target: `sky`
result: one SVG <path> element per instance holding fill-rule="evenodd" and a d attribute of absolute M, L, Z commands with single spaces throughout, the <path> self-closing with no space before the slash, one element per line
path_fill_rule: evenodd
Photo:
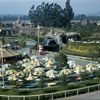
<path fill-rule="evenodd" d="M 48 2 L 53 3 L 51 2 L 56 2 L 63 7 L 64 9 L 66 0 L 0 0 L 0 15 L 4 15 L 2 14 L 7 15 L 7 14 L 14 15 L 28 15 L 29 10 L 32 6 L 34 3 L 35 7 L 40 4 L 44 1 L 44 2 Z M 100 0 L 71 0 L 71 5 L 76 15 L 77 14 L 99 14 L 100 10 Z"/>

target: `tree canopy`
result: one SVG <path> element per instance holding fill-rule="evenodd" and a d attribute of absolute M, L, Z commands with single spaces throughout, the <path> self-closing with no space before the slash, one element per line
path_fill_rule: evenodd
<path fill-rule="evenodd" d="M 32 6 L 29 12 L 29 15 L 32 23 L 34 23 L 37 27 L 37 24 L 39 24 L 43 26 L 52 27 L 69 27 L 71 26 L 70 22 L 73 18 L 74 14 L 72 7 L 70 5 L 70 0 L 67 0 L 66 4 L 64 9 L 62 9 L 62 7 L 56 3 L 53 3 L 49 4 L 51 3 L 46 3 L 44 2 L 40 5 L 35 8 L 34 5 Z"/>
<path fill-rule="evenodd" d="M 61 51 L 59 54 L 55 56 L 56 66 L 57 64 L 57 70 L 62 69 L 63 66 L 64 68 L 67 64 L 67 59 L 66 55 L 64 55 Z"/>

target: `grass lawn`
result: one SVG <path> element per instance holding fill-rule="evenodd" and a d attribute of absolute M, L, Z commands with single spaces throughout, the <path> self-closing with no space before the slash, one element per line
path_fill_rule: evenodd
<path fill-rule="evenodd" d="M 64 53 L 65 54 L 73 55 L 85 57 L 90 57 L 90 59 L 93 55 L 94 56 L 96 57 L 99 53 L 100 49 L 99 51 L 100 47 L 100 44 L 95 43 L 91 44 L 80 43 L 74 42 L 76 43 L 67 44 L 66 47 L 63 48 L 60 52 Z"/>

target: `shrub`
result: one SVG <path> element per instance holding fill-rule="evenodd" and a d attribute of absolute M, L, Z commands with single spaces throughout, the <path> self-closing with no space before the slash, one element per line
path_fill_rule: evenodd
<path fill-rule="evenodd" d="M 1 88 L 0 90 L 0 94 L 3 95 L 30 95 L 28 94 L 32 95 L 41 94 L 47 93 L 51 93 L 61 91 L 65 91 L 73 89 L 81 88 L 87 86 L 95 85 L 100 83 L 99 81 L 100 81 L 99 79 L 94 79 L 96 80 L 86 81 L 85 83 L 83 82 L 74 84 L 70 84 L 69 86 L 69 84 L 66 86 L 62 86 L 50 88 L 41 89 L 31 90 L 24 90 L 26 91 L 22 90 L 16 90 L 18 89 L 14 90 L 10 90 L 4 89 Z M 66 93 L 66 96 L 74 95 L 78 93 L 77 92 L 75 89 L 75 91 L 71 91 Z M 54 94 L 55 99 L 56 98 L 65 96 L 64 95 L 64 93 L 59 94 L 58 92 L 58 94 Z M 49 99 L 53 98 L 49 95 L 50 96 L 44 96 L 42 97 L 41 95 L 41 100 L 44 100 L 44 98 Z M 94 91 L 98 89 L 97 85 L 96 87 L 92 87 L 91 86 L 90 91 Z M 82 89 L 84 90 L 79 90 L 79 94 L 87 92 L 87 89 Z M 2 100 L 1 97 L 0 100 Z M 9 99 L 12 100 L 12 99 L 13 98 Z M 7 98 L 3 99 L 4 100 Z M 26 99 L 28 100 L 28 98 Z M 30 98 L 29 100 L 31 100 Z"/>
<path fill-rule="evenodd" d="M 41 75 L 40 80 L 38 84 L 40 88 L 43 88 L 45 86 L 45 82 L 44 77 L 42 77 Z"/>
<path fill-rule="evenodd" d="M 63 74 L 61 77 L 61 82 L 63 86 L 67 86 L 67 84 L 66 80 L 69 78 L 66 77 L 68 76 Z"/>
<path fill-rule="evenodd" d="M 89 73 L 84 72 L 83 74 L 80 74 L 80 76 L 84 82 L 86 79 L 87 81 Z"/>
<path fill-rule="evenodd" d="M 29 91 L 23 90 L 25 91 L 21 91 L 17 94 L 22 95 L 27 95 L 31 92 Z"/>
<path fill-rule="evenodd" d="M 85 89 L 81 89 L 77 92 L 80 94 L 82 94 L 87 93 L 88 89 L 87 88 Z"/>
<path fill-rule="evenodd" d="M 8 98 L 6 97 L 0 97 L 0 100 L 8 100 Z"/>
<path fill-rule="evenodd" d="M 58 94 L 54 94 L 54 99 L 64 97 L 66 95 L 63 93 L 56 93 Z"/>
<path fill-rule="evenodd" d="M 98 84 L 98 83 L 94 81 L 89 81 L 91 82 L 87 82 L 86 85 L 87 86 L 95 85 Z"/>
<path fill-rule="evenodd" d="M 69 91 L 71 92 L 66 92 L 66 96 L 70 96 L 78 94 L 77 93 L 77 91 Z"/>
<path fill-rule="evenodd" d="M 89 92 L 91 92 L 97 90 L 98 90 L 98 86 L 93 87 L 89 88 Z"/>
<path fill-rule="evenodd" d="M 62 51 L 68 54 L 70 54 L 82 56 L 87 56 L 93 58 L 94 58 L 94 60 L 98 58 L 100 55 L 100 47 L 99 49 L 100 45 L 100 44 L 92 43 L 94 44 L 88 44 L 80 43 L 74 42 L 76 43 L 72 43 L 68 45 L 66 46 L 68 47 L 63 48 L 63 50 Z"/>
<path fill-rule="evenodd" d="M 38 97 L 27 97 L 29 98 L 25 98 L 25 100 L 38 100 Z M 19 99 L 18 98 L 18 100 L 19 100 Z M 21 98 L 21 100 L 22 100 L 22 99 Z"/>
<path fill-rule="evenodd" d="M 56 62 L 57 67 L 57 71 L 58 70 L 65 66 L 66 64 L 67 66 L 67 60 L 66 55 L 64 55 L 61 51 L 59 54 L 55 56 L 55 60 L 57 63 Z"/>
<path fill-rule="evenodd" d="M 40 100 L 47 100 L 52 98 L 52 95 L 44 95 L 40 97 Z"/>
<path fill-rule="evenodd" d="M 58 90 L 58 88 L 47 88 L 49 89 L 45 89 L 44 92 L 44 93 L 48 93 L 57 92 Z"/>
<path fill-rule="evenodd" d="M 97 72 L 96 75 L 100 80 L 100 72 Z"/>
<path fill-rule="evenodd" d="M 68 85 L 67 88 L 67 89 L 71 90 L 69 89 L 75 89 L 81 87 L 79 85 L 75 84 L 70 84 L 72 85 Z"/>

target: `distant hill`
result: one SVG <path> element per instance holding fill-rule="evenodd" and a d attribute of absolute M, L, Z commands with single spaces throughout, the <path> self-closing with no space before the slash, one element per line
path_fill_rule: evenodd
<path fill-rule="evenodd" d="M 29 16 L 27 15 L 0 15 L 0 22 L 3 21 L 15 21 L 19 18 L 17 17 L 20 17 L 20 20 L 29 20 Z"/>
<path fill-rule="evenodd" d="M 84 19 L 90 20 L 94 20 L 95 21 L 100 20 L 100 18 L 99 14 L 93 14 L 89 15 L 82 14 L 78 15 L 75 15 L 73 19 L 76 20 L 86 20 Z"/>

